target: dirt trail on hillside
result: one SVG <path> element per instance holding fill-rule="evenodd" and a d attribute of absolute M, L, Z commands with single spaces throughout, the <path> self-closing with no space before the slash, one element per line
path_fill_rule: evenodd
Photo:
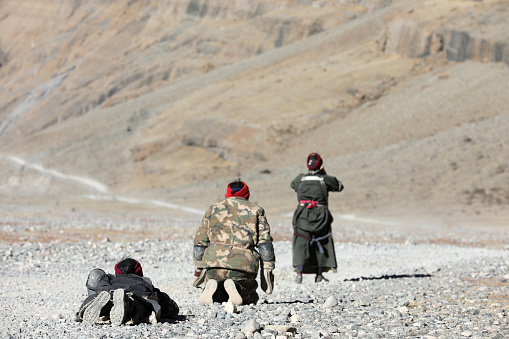
<path fill-rule="evenodd" d="M 369 1 L 369 6 L 352 0 L 341 4 L 328 2 L 297 3 L 255 0 L 238 3 L 219 1 L 215 7 L 196 7 L 194 2 L 146 5 L 124 1 L 56 7 L 50 2 L 39 2 L 41 13 L 29 26 L 17 26 L 17 19 L 35 12 L 30 2 L 1 2 L 6 15 L 0 19 L 0 26 L 14 35 L 1 39 L 0 56 L 3 92 L 0 96 L 1 134 L 0 200 L 29 204 L 66 204 L 68 209 L 86 207 L 151 210 L 162 204 L 174 213 L 204 211 L 210 204 L 223 197 L 225 184 L 240 177 L 250 185 L 253 200 L 263 206 L 272 218 L 286 224 L 295 206 L 295 193 L 288 187 L 291 180 L 306 169 L 304 161 L 309 152 L 322 153 L 327 171 L 345 184 L 345 191 L 330 198 L 332 213 L 396 224 L 449 227 L 476 225 L 483 227 L 507 225 L 509 193 L 508 100 L 504 84 L 509 82 L 505 35 L 509 12 L 498 1 Z M 52 13 L 51 25 L 40 25 Z M 98 192 L 98 183 L 109 192 Z M 18 157 L 22 162 L 10 161 L 8 157 Z"/>

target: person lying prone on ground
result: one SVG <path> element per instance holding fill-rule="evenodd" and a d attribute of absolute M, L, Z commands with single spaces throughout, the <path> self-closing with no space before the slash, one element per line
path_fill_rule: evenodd
<path fill-rule="evenodd" d="M 89 274 L 86 284 L 88 295 L 81 305 L 76 317 L 76 321 L 82 321 L 86 324 L 106 324 L 110 323 L 115 326 L 123 324 L 134 325 L 145 322 L 155 323 L 163 319 L 175 318 L 179 312 L 179 306 L 167 294 L 154 287 L 150 279 L 143 276 L 141 264 L 132 258 L 127 258 L 115 264 L 115 275 L 108 274 L 101 269 L 94 269 Z"/>

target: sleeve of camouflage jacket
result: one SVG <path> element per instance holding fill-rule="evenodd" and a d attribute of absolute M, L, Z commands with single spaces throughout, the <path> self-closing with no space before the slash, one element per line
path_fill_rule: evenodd
<path fill-rule="evenodd" d="M 259 233 L 258 240 L 258 246 L 259 244 L 268 242 L 272 243 L 273 239 L 270 233 L 270 227 L 267 220 L 264 209 L 262 207 L 259 211 L 258 218 L 258 229 Z M 273 261 L 264 261 L 263 264 L 264 268 L 267 269 L 273 270 L 275 267 L 275 256 Z"/>
<path fill-rule="evenodd" d="M 194 245 L 198 245 L 208 247 L 210 240 L 208 236 L 208 230 L 210 222 L 211 208 L 209 208 L 206 212 L 201 222 L 201 223 L 196 232 L 193 243 Z M 205 263 L 200 260 L 196 260 L 193 254 L 193 259 L 194 263 L 197 268 L 202 268 L 206 267 Z"/>

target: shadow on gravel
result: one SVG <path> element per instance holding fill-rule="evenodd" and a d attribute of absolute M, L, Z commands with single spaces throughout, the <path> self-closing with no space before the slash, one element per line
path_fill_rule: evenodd
<path fill-rule="evenodd" d="M 159 322 L 164 323 L 171 323 L 169 324 L 183 322 L 187 320 L 188 320 L 189 317 L 193 317 L 195 315 L 177 315 L 176 317 L 171 319 L 165 318 L 161 318 L 159 321 Z"/>
<path fill-rule="evenodd" d="M 370 280 L 386 280 L 391 279 L 412 278 L 428 278 L 433 276 L 430 274 L 403 274 L 401 275 L 384 275 L 377 277 L 363 277 L 348 279 L 343 280 L 346 281 L 351 281 Z"/>
<path fill-rule="evenodd" d="M 269 302 L 269 301 L 264 302 L 264 304 L 299 304 L 297 303 L 304 304 L 309 304 L 314 303 L 314 300 L 311 299 L 307 301 L 298 300 L 288 301 L 273 301 Z"/>

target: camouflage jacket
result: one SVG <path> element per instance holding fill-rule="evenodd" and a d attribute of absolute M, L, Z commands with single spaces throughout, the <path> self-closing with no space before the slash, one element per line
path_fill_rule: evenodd
<path fill-rule="evenodd" d="M 194 245 L 206 246 L 206 248 L 201 261 L 193 259 L 197 268 L 222 268 L 238 270 L 253 273 L 257 273 L 259 269 L 259 255 L 254 248 L 260 244 L 272 241 L 269 225 L 266 218 L 264 209 L 257 205 L 243 198 L 235 197 L 229 197 L 209 207 L 194 237 Z M 263 263 L 265 269 L 274 269 L 275 260 Z"/>

